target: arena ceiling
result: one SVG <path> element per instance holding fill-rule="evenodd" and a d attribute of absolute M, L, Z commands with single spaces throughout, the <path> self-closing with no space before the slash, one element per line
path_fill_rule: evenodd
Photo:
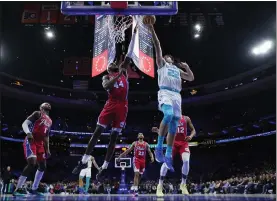
<path fill-rule="evenodd" d="M 275 44 L 276 26 L 276 6 L 274 2 L 179 2 L 180 13 L 203 13 L 205 24 L 199 38 L 194 38 L 194 26 L 198 19 L 193 18 L 192 22 L 185 26 L 181 26 L 180 17 L 171 17 L 157 18 L 156 30 L 161 42 L 164 53 L 169 53 L 189 63 L 195 75 L 195 81 L 187 86 L 191 86 L 208 83 L 217 80 L 223 79 L 254 68 L 265 62 L 268 58 L 274 56 L 275 52 L 262 57 L 258 57 L 250 54 L 251 48 L 257 43 L 265 39 L 273 39 Z M 47 39 L 44 34 L 44 27 L 39 25 L 33 26 L 26 26 L 21 23 L 22 12 L 24 7 L 24 2 L 4 2 L 2 8 L 2 15 L 1 40 L 2 46 L 1 51 L 1 65 L 0 70 L 24 78 L 48 84 L 62 86 L 71 88 L 73 79 L 90 79 L 90 89 L 95 90 L 101 90 L 101 76 L 92 79 L 87 76 L 64 76 L 62 72 L 63 64 L 64 59 L 72 56 L 81 57 L 92 57 L 93 35 L 94 26 L 73 26 L 69 27 L 59 26 L 51 26 L 55 32 L 55 38 L 52 40 Z M 143 75 L 144 79 L 137 80 L 133 80 L 132 90 L 154 90 L 158 87 L 155 81 Z M 218 25 L 210 19 L 209 13 L 218 13 L 223 15 Z"/>

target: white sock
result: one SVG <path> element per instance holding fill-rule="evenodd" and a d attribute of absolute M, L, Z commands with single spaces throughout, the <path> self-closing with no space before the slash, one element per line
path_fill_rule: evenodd
<path fill-rule="evenodd" d="M 18 182 L 16 188 L 17 189 L 23 188 L 22 187 L 24 184 L 27 178 L 28 177 L 22 176 L 20 176 L 18 180 Z"/>
<path fill-rule="evenodd" d="M 159 185 L 163 186 L 163 180 L 159 179 Z"/>
<path fill-rule="evenodd" d="M 134 186 L 133 190 L 138 191 L 138 186 Z"/>
<path fill-rule="evenodd" d="M 38 170 L 36 172 L 34 181 L 32 186 L 32 190 L 37 190 L 40 182 L 43 176 L 44 172 L 43 170 L 42 172 Z"/>
<path fill-rule="evenodd" d="M 103 169 L 107 169 L 109 162 L 105 161 L 104 162 L 101 168 Z"/>
<path fill-rule="evenodd" d="M 166 176 L 168 170 L 165 163 L 163 163 L 162 167 L 161 165 L 160 174 L 159 185 L 163 185 L 163 181 L 165 176 Z"/>
<path fill-rule="evenodd" d="M 185 152 L 182 154 L 183 165 L 182 166 L 182 180 L 181 184 L 186 184 L 187 176 L 189 172 L 189 164 L 190 154 Z"/>
<path fill-rule="evenodd" d="M 85 164 L 87 163 L 91 156 L 89 155 L 85 155 L 87 154 L 83 155 L 82 159 L 82 163 Z"/>

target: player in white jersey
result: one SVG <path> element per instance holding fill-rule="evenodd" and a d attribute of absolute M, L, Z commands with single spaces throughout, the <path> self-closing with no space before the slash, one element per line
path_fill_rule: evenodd
<path fill-rule="evenodd" d="M 178 63 L 174 63 L 173 57 L 169 55 L 162 56 L 161 46 L 152 24 L 148 23 L 151 31 L 156 54 L 156 63 L 158 67 L 158 81 L 159 89 L 158 94 L 159 110 L 163 112 L 164 116 L 159 128 L 159 133 L 157 145 L 155 151 L 155 155 L 156 161 L 162 163 L 164 162 L 169 170 L 174 171 L 172 164 L 172 147 L 174 140 L 174 136 L 176 132 L 178 125 L 179 120 L 181 117 L 181 104 L 182 102 L 180 93 L 182 89 L 182 79 L 189 81 L 194 81 L 194 76 L 192 72 L 187 64 L 182 62 Z M 167 147 L 165 157 L 163 151 L 163 143 L 167 132 L 169 133 L 167 137 Z M 181 70 L 184 69 L 185 71 Z"/>
<path fill-rule="evenodd" d="M 82 169 L 79 175 L 79 189 L 80 193 L 84 193 L 83 192 L 87 193 L 89 188 L 90 183 L 91 173 L 92 164 L 95 165 L 93 166 L 99 170 L 99 167 L 96 162 L 94 158 L 94 157 L 90 156 L 92 157 L 88 160 L 87 167 L 83 169 Z M 86 182 L 85 189 L 83 189 L 84 183 L 83 185 L 83 180 L 85 176 L 86 178 Z"/>

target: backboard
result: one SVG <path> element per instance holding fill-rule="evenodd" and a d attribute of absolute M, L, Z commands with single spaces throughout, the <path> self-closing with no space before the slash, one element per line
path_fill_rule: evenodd
<path fill-rule="evenodd" d="M 100 2 L 90 1 L 86 2 L 78 1 L 63 1 L 61 4 L 61 12 L 66 15 L 172 15 L 177 14 L 178 10 L 178 3 L 175 1 L 147 1 L 149 2 L 143 1 L 106 1 Z"/>
<path fill-rule="evenodd" d="M 130 168 L 132 167 L 131 158 L 121 158 L 119 162 L 117 159 L 119 158 L 115 158 L 115 168 L 119 168 L 123 169 Z"/>

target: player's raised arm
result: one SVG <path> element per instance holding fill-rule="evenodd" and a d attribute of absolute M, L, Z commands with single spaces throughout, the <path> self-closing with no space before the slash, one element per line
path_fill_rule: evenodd
<path fill-rule="evenodd" d="M 137 33 L 137 26 L 136 26 L 132 35 L 132 36 L 128 49 L 127 53 L 123 61 L 120 66 L 120 68 L 124 68 L 126 69 L 128 68 L 131 61 L 132 55 L 134 51 L 135 40 Z"/>
<path fill-rule="evenodd" d="M 39 119 L 41 114 L 40 113 L 39 111 L 37 111 L 33 112 L 23 123 L 22 126 L 23 130 L 26 134 L 28 138 L 28 139 L 31 143 L 33 139 L 32 133 L 29 128 L 29 126 L 35 122 L 35 121 Z"/>
<path fill-rule="evenodd" d="M 178 64 L 178 67 L 182 68 L 186 70 L 186 72 L 185 72 L 181 69 L 179 69 L 180 71 L 181 78 L 188 81 L 193 81 L 194 79 L 194 75 L 190 68 L 189 67 L 187 63 L 184 63 L 182 62 Z"/>
<path fill-rule="evenodd" d="M 129 148 L 124 152 L 121 154 L 120 155 L 118 158 L 119 159 L 123 157 L 124 156 L 125 156 L 133 150 L 135 146 L 135 142 L 133 142 L 130 148 Z"/>
<path fill-rule="evenodd" d="M 162 55 L 162 51 L 160 43 L 158 38 L 155 32 L 153 25 L 148 25 L 150 30 L 152 34 L 152 38 L 155 49 L 156 55 L 156 61 L 158 68 L 159 68 L 163 67 L 165 63 L 164 59 Z"/>
<path fill-rule="evenodd" d="M 151 159 L 152 164 L 154 161 L 154 156 L 152 152 L 151 151 L 149 144 L 147 142 L 147 146 L 146 144 L 147 148 L 147 150 L 149 155 Z"/>
<path fill-rule="evenodd" d="M 118 75 L 110 79 L 109 78 L 107 75 L 103 76 L 102 81 L 102 85 L 105 90 L 107 90 L 113 87 L 116 82 L 120 77 L 122 75 L 123 71 L 121 70 L 119 74 L 118 72 Z"/>
<path fill-rule="evenodd" d="M 94 157 L 92 155 L 91 157 L 92 162 L 94 166 L 98 171 L 100 169 Z"/>
<path fill-rule="evenodd" d="M 189 128 L 191 132 L 191 134 L 190 135 L 186 137 L 186 141 L 190 141 L 196 134 L 196 131 L 194 126 L 191 120 L 187 115 L 186 117 L 186 121 Z"/>

